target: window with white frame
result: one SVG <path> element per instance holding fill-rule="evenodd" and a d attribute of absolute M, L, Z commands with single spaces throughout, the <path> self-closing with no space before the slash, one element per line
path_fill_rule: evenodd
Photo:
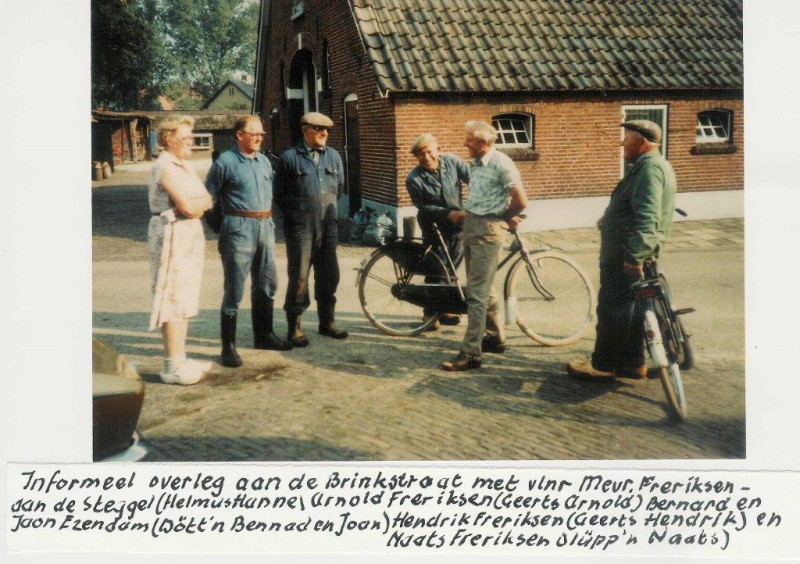
<path fill-rule="evenodd" d="M 194 134 L 194 149 L 207 149 L 211 147 L 212 134 Z"/>
<path fill-rule="evenodd" d="M 668 139 L 667 120 L 667 105 L 627 105 L 622 107 L 622 121 L 625 122 L 635 120 L 648 120 L 660 125 L 662 132 L 662 138 L 659 149 L 661 153 L 665 158 L 668 156 L 667 151 L 668 147 L 667 143 Z M 621 177 L 624 173 L 626 164 L 623 155 L 623 149 L 620 147 Z M 624 138 L 624 129 L 620 127 L 620 133 L 621 139 Z"/>
<path fill-rule="evenodd" d="M 724 110 L 711 110 L 702 112 L 697 114 L 696 139 L 696 143 L 711 143 L 709 142 L 725 143 L 730 142 L 731 124 L 731 112 Z"/>
<path fill-rule="evenodd" d="M 498 132 L 496 146 L 500 148 L 532 148 L 534 131 L 533 126 L 533 116 L 528 114 L 515 113 L 497 115 L 492 118 L 492 125 Z"/>

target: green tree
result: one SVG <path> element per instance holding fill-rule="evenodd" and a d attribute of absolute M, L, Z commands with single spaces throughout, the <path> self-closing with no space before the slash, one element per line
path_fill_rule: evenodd
<path fill-rule="evenodd" d="M 255 64 L 259 3 L 252 0 L 160 0 L 160 18 L 163 28 L 165 47 L 172 73 L 173 82 L 189 84 L 193 93 L 205 100 L 211 97 L 226 80 L 234 77 L 236 72 L 254 73 Z"/>
<path fill-rule="evenodd" d="M 147 19 L 147 10 L 153 8 L 151 0 L 91 0 L 91 29 L 92 51 L 91 60 L 92 82 L 92 105 L 121 111 L 140 109 L 148 105 L 149 99 L 158 95 L 157 76 L 161 69 L 159 61 L 159 38 L 151 19 Z"/>

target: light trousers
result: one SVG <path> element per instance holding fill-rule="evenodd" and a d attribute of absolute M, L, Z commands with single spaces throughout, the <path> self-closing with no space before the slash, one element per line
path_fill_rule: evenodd
<path fill-rule="evenodd" d="M 468 309 L 468 325 L 460 350 L 468 355 L 481 356 L 481 343 L 485 334 L 500 342 L 505 341 L 502 312 L 493 284 L 504 244 L 506 232 L 504 229 L 505 223 L 502 219 L 491 217 L 483 217 L 467 213 L 463 230 L 463 241 L 467 275 L 467 282 L 465 291 Z"/>

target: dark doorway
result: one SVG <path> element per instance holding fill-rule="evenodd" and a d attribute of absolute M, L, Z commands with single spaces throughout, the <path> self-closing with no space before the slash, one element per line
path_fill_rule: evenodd
<path fill-rule="evenodd" d="M 358 103 L 356 94 L 350 94 L 344 98 L 344 121 L 345 129 L 344 142 L 346 177 L 346 185 L 349 202 L 349 214 L 351 218 L 361 207 L 360 173 L 359 166 L 359 145 L 358 122 Z"/>
<path fill-rule="evenodd" d="M 289 76 L 288 95 L 290 127 L 292 142 L 293 146 L 299 142 L 301 138 L 300 119 L 306 112 L 317 111 L 317 101 L 316 74 L 311 51 L 303 49 L 296 53 L 291 62 Z"/>

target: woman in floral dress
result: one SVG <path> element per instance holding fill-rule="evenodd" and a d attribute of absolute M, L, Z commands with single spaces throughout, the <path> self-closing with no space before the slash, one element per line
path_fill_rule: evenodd
<path fill-rule="evenodd" d="M 164 368 L 159 377 L 166 383 L 189 385 L 198 382 L 211 367 L 211 363 L 186 359 L 185 346 L 189 318 L 197 315 L 205 245 L 203 229 L 200 218 L 212 205 L 212 199 L 194 170 L 186 161 L 192 153 L 194 120 L 188 116 L 163 122 L 157 132 L 158 143 L 163 149 L 151 172 L 149 187 L 149 203 L 152 214 L 148 231 L 148 248 L 151 260 L 151 284 L 152 302 L 150 330 L 161 327 L 165 351 Z"/>

